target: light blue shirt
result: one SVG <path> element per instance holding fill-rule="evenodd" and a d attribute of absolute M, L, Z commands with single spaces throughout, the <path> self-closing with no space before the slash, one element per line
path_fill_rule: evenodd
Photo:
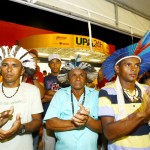
<path fill-rule="evenodd" d="M 86 127 L 84 125 L 84 127 L 74 130 L 59 132 L 55 132 L 55 135 L 57 139 L 56 148 L 56 150 L 97 150 L 97 145 L 98 133 L 94 132 Z M 63 120 L 71 120 L 72 116 L 73 116 L 72 112 L 71 95 L 71 87 L 66 87 L 68 88 L 63 88 L 57 91 L 52 100 L 50 104 L 46 114 L 44 118 L 44 121 L 56 117 Z M 90 109 L 90 116 L 95 119 L 98 119 L 98 91 L 95 91 L 97 90 L 91 88 L 85 87 L 85 97 L 84 107 Z M 83 96 L 84 94 L 82 94 L 79 101 L 76 99 L 74 95 L 73 94 L 74 112 L 75 114 L 79 109 L 78 103 L 81 103 L 82 105 Z"/>

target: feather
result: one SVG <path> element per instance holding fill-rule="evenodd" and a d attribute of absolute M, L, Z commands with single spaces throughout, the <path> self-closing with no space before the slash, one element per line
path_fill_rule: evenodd
<path fill-rule="evenodd" d="M 16 46 L 15 49 L 14 54 L 14 56 L 15 58 L 17 53 L 21 47 L 20 46 Z"/>
<path fill-rule="evenodd" d="M 149 70 L 150 68 L 150 31 L 148 31 L 141 40 L 137 43 L 135 43 L 124 48 L 119 49 L 117 50 L 104 61 L 102 65 L 102 71 L 105 78 L 110 81 L 114 75 L 115 74 L 114 67 L 116 63 L 117 62 L 125 57 L 132 56 L 132 55 L 136 56 L 135 55 L 140 57 L 142 61 L 141 63 L 139 75 L 140 75 Z"/>
<path fill-rule="evenodd" d="M 150 31 L 148 31 L 142 39 L 138 42 L 137 47 L 135 50 L 134 54 L 136 55 L 140 54 L 143 50 L 149 46 L 150 42 Z"/>
<path fill-rule="evenodd" d="M 36 66 L 34 60 L 33 62 L 33 57 L 29 54 L 27 50 L 23 48 L 18 46 L 19 45 L 15 45 L 11 47 L 5 46 L 0 47 L 0 59 L 1 57 L 0 61 L 0 65 L 4 59 L 9 58 L 13 58 L 17 59 L 21 62 L 24 67 L 28 67 L 30 69 L 34 69 L 35 71 Z"/>
<path fill-rule="evenodd" d="M 77 55 L 77 58 L 70 61 L 72 62 L 69 63 L 64 65 L 66 66 L 62 67 L 60 72 L 58 76 L 58 80 L 60 80 L 60 82 L 65 82 L 67 81 L 64 81 L 68 79 L 65 77 L 69 77 L 67 75 L 69 72 L 70 71 L 73 69 L 80 69 L 85 70 L 85 71 L 87 75 L 87 81 L 91 82 L 95 80 L 96 79 L 98 74 L 94 68 L 93 66 L 88 63 L 84 62 L 81 61 L 81 56 L 79 55 Z"/>

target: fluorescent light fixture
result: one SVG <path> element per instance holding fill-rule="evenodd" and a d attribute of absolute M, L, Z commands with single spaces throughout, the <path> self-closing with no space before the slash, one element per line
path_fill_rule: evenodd
<path fill-rule="evenodd" d="M 70 61 L 72 59 L 75 59 L 75 57 L 71 55 L 70 57 Z"/>
<path fill-rule="evenodd" d="M 102 60 L 96 59 L 90 59 L 90 61 L 95 62 L 100 62 Z"/>
<path fill-rule="evenodd" d="M 36 0 L 26 0 L 27 2 L 32 3 L 36 3 L 38 1 Z"/>
<path fill-rule="evenodd" d="M 90 54 L 89 53 L 79 52 L 74 53 L 78 55 L 79 54 L 85 56 L 89 56 Z"/>
<path fill-rule="evenodd" d="M 37 53 L 41 56 L 49 56 L 49 54 L 47 53 L 39 53 L 41 52 Z"/>
<path fill-rule="evenodd" d="M 67 60 L 72 60 L 69 58 L 62 58 L 60 59 Z"/>

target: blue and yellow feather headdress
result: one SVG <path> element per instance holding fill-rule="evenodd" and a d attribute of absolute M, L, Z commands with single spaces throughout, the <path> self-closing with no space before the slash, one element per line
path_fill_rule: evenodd
<path fill-rule="evenodd" d="M 103 70 L 102 68 L 103 75 L 104 75 L 106 79 L 110 81 L 115 74 L 114 68 L 116 64 L 117 64 L 121 61 L 126 58 L 132 57 L 136 57 L 140 59 L 141 62 L 139 75 L 140 75 L 150 70 L 150 32 L 149 30 L 139 42 L 117 50 L 111 55 L 106 59 L 102 65 Z"/>

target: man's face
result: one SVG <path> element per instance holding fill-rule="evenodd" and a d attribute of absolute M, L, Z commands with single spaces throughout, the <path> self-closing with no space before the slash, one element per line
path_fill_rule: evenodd
<path fill-rule="evenodd" d="M 37 65 L 38 59 L 36 55 L 32 53 L 29 54 L 33 57 L 33 58 L 35 62 L 36 66 Z"/>
<path fill-rule="evenodd" d="M 68 75 L 69 82 L 71 86 L 73 89 L 78 90 L 83 89 L 86 83 L 86 77 L 87 79 L 85 71 L 81 69 L 74 69 L 69 72 L 69 77 Z"/>
<path fill-rule="evenodd" d="M 140 60 L 138 58 L 130 57 L 132 58 L 128 58 L 124 60 L 121 62 L 120 63 L 120 64 L 115 66 L 115 70 L 121 80 L 123 80 L 127 82 L 132 82 L 136 80 L 137 79 L 140 68 Z"/>
<path fill-rule="evenodd" d="M 49 66 L 50 68 L 52 73 L 56 74 L 60 72 L 61 62 L 61 61 L 57 59 L 53 59 L 49 62 Z"/>
<path fill-rule="evenodd" d="M 15 82 L 20 81 L 20 77 L 24 72 L 24 68 L 22 66 L 21 62 L 18 60 L 14 58 L 7 58 L 3 60 L 1 67 L 1 72 L 3 79 L 4 82 L 9 83 L 17 83 Z"/>

